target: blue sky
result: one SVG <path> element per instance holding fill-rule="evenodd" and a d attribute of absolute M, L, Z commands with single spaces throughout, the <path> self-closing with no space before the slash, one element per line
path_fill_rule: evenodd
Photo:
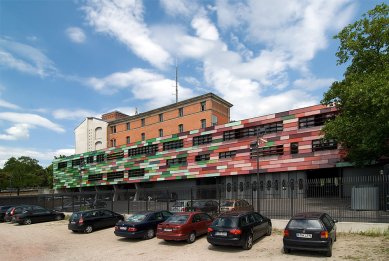
<path fill-rule="evenodd" d="M 345 68 L 336 64 L 335 53 L 339 43 L 331 37 L 346 25 L 359 19 L 362 15 L 381 1 L 323 0 L 306 1 L 302 0 L 203 1 L 177 0 L 122 1 L 82 0 L 0 0 L 0 168 L 9 157 L 29 156 L 38 160 L 42 166 L 48 166 L 55 155 L 70 155 L 74 153 L 74 128 L 88 116 L 100 117 L 104 113 L 115 110 L 133 115 L 136 107 L 140 113 L 175 102 L 175 64 L 179 66 L 179 101 L 209 92 L 213 92 L 232 103 L 231 120 L 237 120 L 317 104 L 333 81 L 341 79 Z"/>

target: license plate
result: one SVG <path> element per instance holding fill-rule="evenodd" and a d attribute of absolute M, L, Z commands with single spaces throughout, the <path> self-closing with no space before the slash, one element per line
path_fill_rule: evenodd
<path fill-rule="evenodd" d="M 72 220 L 71 224 L 75 224 L 77 222 L 73 221 Z"/>
<path fill-rule="evenodd" d="M 127 227 L 120 227 L 120 230 L 127 230 Z"/>
<path fill-rule="evenodd" d="M 171 228 L 165 228 L 164 231 L 169 232 L 173 231 L 172 230 Z"/>
<path fill-rule="evenodd" d="M 227 236 L 227 232 L 215 232 L 215 236 Z"/>
<path fill-rule="evenodd" d="M 300 233 L 296 233 L 296 237 L 303 238 L 312 238 L 312 234 L 306 234 Z"/>

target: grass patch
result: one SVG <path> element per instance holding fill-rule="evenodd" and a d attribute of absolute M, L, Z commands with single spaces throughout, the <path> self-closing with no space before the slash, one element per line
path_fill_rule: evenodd
<path fill-rule="evenodd" d="M 358 235 L 370 237 L 384 237 L 387 239 L 389 239 L 389 227 L 384 230 L 376 228 L 373 228 L 366 231 L 352 232 L 340 232 L 337 234 L 344 235 Z"/>
<path fill-rule="evenodd" d="M 283 231 L 285 230 L 277 229 L 273 228 L 272 230 L 272 234 L 279 235 L 283 235 Z"/>

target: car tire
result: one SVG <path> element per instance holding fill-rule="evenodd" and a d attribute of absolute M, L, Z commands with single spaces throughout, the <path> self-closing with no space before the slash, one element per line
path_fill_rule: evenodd
<path fill-rule="evenodd" d="M 155 232 L 154 229 L 149 229 L 148 231 L 147 229 L 145 236 L 144 234 L 144 239 L 151 239 L 155 236 Z"/>
<path fill-rule="evenodd" d="M 246 250 L 250 250 L 252 248 L 253 242 L 253 235 L 251 234 L 249 234 L 246 239 L 245 244 L 244 242 L 243 249 Z"/>
<path fill-rule="evenodd" d="M 196 238 L 196 233 L 195 232 L 191 232 L 188 237 L 187 242 L 190 244 L 194 242 L 195 242 Z"/>
<path fill-rule="evenodd" d="M 291 249 L 285 247 L 283 248 L 284 252 L 284 253 L 288 254 L 291 253 Z"/>
<path fill-rule="evenodd" d="M 89 225 L 85 228 L 84 232 L 86 233 L 90 233 L 93 232 L 93 226 Z"/>
<path fill-rule="evenodd" d="M 332 244 L 330 244 L 329 248 L 326 252 L 326 257 L 331 257 L 332 255 Z"/>
<path fill-rule="evenodd" d="M 272 233 L 272 226 L 270 225 L 267 230 L 266 236 L 270 236 Z"/>
<path fill-rule="evenodd" d="M 56 215 L 55 217 L 55 221 L 59 221 L 63 219 L 61 215 Z"/>
<path fill-rule="evenodd" d="M 75 230 L 72 230 L 73 233 L 77 233 L 79 231 Z"/>
<path fill-rule="evenodd" d="M 30 225 L 32 223 L 31 219 L 28 218 L 24 220 L 23 223 L 25 225 Z"/>

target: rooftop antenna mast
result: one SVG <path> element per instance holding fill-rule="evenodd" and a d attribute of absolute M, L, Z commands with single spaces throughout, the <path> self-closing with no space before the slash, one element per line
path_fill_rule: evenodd
<path fill-rule="evenodd" d="M 177 57 L 176 59 L 176 87 L 175 85 L 176 91 L 176 103 L 178 103 L 178 72 Z"/>

